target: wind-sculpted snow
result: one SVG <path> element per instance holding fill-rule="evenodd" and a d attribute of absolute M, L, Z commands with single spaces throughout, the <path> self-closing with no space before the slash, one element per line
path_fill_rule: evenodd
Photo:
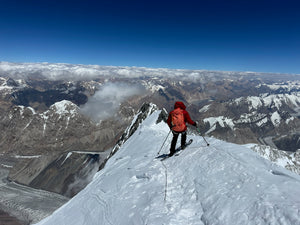
<path fill-rule="evenodd" d="M 202 137 L 193 135 L 194 142 L 178 156 L 167 159 L 163 163 L 155 157 L 169 131 L 167 125 L 163 122 L 155 124 L 159 113 L 157 110 L 147 118 L 134 133 L 108 161 L 105 167 L 96 174 L 92 182 L 76 196 L 49 217 L 37 224 L 42 225 L 70 225 L 82 224 L 93 225 L 128 225 L 165 224 L 180 225 L 184 224 L 193 225 L 243 225 L 257 225 L 274 224 L 294 225 L 300 223 L 300 198 L 300 180 L 299 176 L 266 160 L 247 148 L 239 145 L 227 143 L 213 138 L 207 138 L 210 146 L 206 146 Z M 170 135 L 161 153 L 168 153 L 171 136 Z"/>

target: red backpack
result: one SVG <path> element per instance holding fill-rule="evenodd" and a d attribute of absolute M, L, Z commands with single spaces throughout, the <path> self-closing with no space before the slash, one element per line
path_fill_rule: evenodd
<path fill-rule="evenodd" d="M 176 132 L 181 132 L 185 130 L 185 126 L 186 126 L 185 124 L 183 110 L 180 108 L 176 108 L 171 114 L 171 119 L 172 119 L 171 121 L 172 127 L 171 129 Z"/>

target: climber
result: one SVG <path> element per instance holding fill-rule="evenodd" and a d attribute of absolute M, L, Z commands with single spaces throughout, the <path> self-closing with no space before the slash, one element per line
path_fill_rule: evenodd
<path fill-rule="evenodd" d="M 170 156 L 174 155 L 177 141 L 179 134 L 181 134 L 181 149 L 184 149 L 186 146 L 186 140 L 187 136 L 186 132 L 187 128 L 186 123 L 188 123 L 192 125 L 197 127 L 197 123 L 191 119 L 189 114 L 186 110 L 185 111 L 186 107 L 183 102 L 179 101 L 177 101 L 174 106 L 174 110 L 170 112 L 167 121 L 167 123 L 172 131 L 173 135 L 173 138 L 171 144 L 169 156 Z"/>

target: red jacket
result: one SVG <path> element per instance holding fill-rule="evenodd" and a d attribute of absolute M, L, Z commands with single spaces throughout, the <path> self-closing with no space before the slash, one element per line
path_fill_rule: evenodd
<path fill-rule="evenodd" d="M 190 117 L 189 113 L 185 110 L 186 108 L 186 107 L 183 102 L 177 101 L 176 103 L 175 101 L 174 109 L 179 108 L 181 108 L 183 111 L 184 119 L 185 123 L 188 123 L 195 126 L 196 124 L 197 123 L 193 121 Z M 173 112 L 172 110 L 169 114 L 167 121 L 167 123 L 171 129 L 172 125 L 171 122 L 172 118 L 171 117 L 171 113 Z M 184 129 L 182 132 L 187 130 L 187 129 L 186 125 Z"/>

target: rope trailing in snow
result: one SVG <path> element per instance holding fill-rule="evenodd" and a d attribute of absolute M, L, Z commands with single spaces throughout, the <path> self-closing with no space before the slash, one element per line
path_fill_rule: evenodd
<path fill-rule="evenodd" d="M 161 161 L 162 164 L 165 169 L 165 185 L 164 198 L 164 202 L 166 202 L 167 195 L 168 183 L 168 173 L 167 168 L 163 161 Z M 156 154 L 159 155 L 159 154 L 163 148 L 172 130 L 170 128 L 170 130 L 167 135 L 167 136 L 164 141 L 158 153 Z"/>
<path fill-rule="evenodd" d="M 164 198 L 164 202 L 166 202 L 167 193 L 168 185 L 168 173 L 167 168 L 163 161 L 161 161 L 162 164 L 165 169 L 165 183 Z M 158 153 L 156 154 L 159 155 L 159 154 L 163 148 L 168 138 L 170 133 L 171 133 L 171 130 L 170 130 L 161 147 Z"/>
<path fill-rule="evenodd" d="M 164 198 L 164 202 L 166 202 L 167 195 L 168 183 L 168 175 L 167 168 L 163 161 L 161 161 L 163 166 L 164 166 L 165 170 L 165 185 Z"/>
<path fill-rule="evenodd" d="M 168 171 L 166 166 L 162 160 L 161 162 L 162 164 L 165 169 L 165 184 L 164 197 L 164 201 L 165 203 L 167 198 L 168 184 Z M 156 154 L 159 155 L 159 154 L 163 148 L 167 139 L 168 139 L 169 135 L 171 132 L 171 130 L 170 130 L 161 147 L 158 153 Z M 203 138 L 206 144 L 206 146 L 209 146 L 209 144 L 204 137 L 205 136 L 202 136 L 200 131 L 198 127 L 197 129 L 198 131 Z"/>
<path fill-rule="evenodd" d="M 164 201 L 165 203 L 167 198 L 168 184 L 168 171 L 166 166 L 164 162 L 162 160 L 161 162 L 162 164 L 165 169 L 165 184 L 164 197 Z M 160 149 L 158 153 L 156 154 L 159 154 L 163 148 L 165 143 L 168 138 L 171 131 L 172 130 L 170 130 Z M 204 137 L 205 136 L 202 136 L 199 128 L 197 128 L 197 130 L 203 138 L 206 144 L 207 145 L 202 147 L 210 146 L 210 145 Z M 197 148 L 199 147 L 195 147 L 193 148 Z"/>

